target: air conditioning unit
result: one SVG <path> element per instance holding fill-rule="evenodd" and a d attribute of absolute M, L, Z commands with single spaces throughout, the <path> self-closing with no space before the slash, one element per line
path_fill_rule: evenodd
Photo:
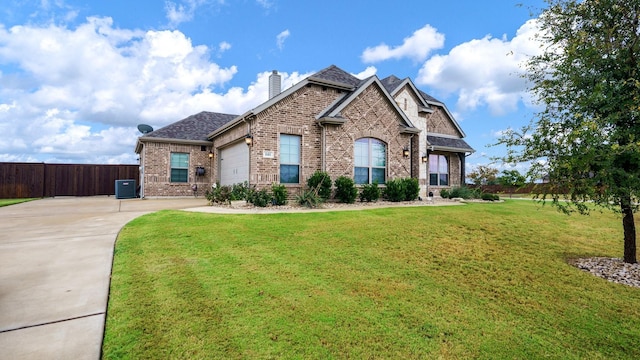
<path fill-rule="evenodd" d="M 125 199 L 136 198 L 136 181 L 133 179 L 126 180 L 115 180 L 115 195 L 116 199 Z"/>

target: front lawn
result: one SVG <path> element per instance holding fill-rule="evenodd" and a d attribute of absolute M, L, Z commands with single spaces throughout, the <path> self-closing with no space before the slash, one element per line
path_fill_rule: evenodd
<path fill-rule="evenodd" d="M 620 221 L 615 215 L 595 213 L 590 217 L 562 215 L 549 206 L 541 207 L 530 201 L 513 201 L 497 204 L 474 204 L 452 207 L 410 207 L 339 212 L 259 215 L 223 215 L 165 211 L 144 216 L 129 223 L 120 234 L 116 246 L 103 352 L 104 358 L 158 359 L 275 358 L 318 359 L 396 359 L 455 358 L 528 359 L 541 358 L 566 359 L 640 359 L 640 289 L 611 283 L 566 264 L 569 258 L 587 256 L 622 256 L 622 230 Z"/>

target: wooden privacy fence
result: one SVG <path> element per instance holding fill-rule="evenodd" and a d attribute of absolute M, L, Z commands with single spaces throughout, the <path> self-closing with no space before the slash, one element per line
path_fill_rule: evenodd
<path fill-rule="evenodd" d="M 20 163 L 12 163 L 0 162 L 0 198 L 34 198 L 60 196 L 82 196 L 115 195 L 115 180 L 135 179 L 139 183 L 139 165 L 104 165 L 70 164 Z"/>

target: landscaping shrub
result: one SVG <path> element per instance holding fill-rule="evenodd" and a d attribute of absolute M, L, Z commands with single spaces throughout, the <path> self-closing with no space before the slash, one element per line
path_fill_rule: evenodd
<path fill-rule="evenodd" d="M 241 183 L 233 184 L 231 187 L 231 191 L 229 195 L 229 201 L 246 200 L 247 200 L 247 196 L 249 192 L 249 186 L 248 182 L 243 182 L 245 183 Z"/>
<path fill-rule="evenodd" d="M 377 182 L 375 182 L 371 184 L 366 184 L 362 186 L 362 189 L 359 196 L 361 202 L 374 202 L 378 200 L 380 196 L 380 190 Z"/>
<path fill-rule="evenodd" d="M 304 206 L 310 208 L 315 208 L 319 206 L 324 200 L 313 190 L 303 190 L 300 194 L 296 196 L 296 201 L 299 205 Z"/>
<path fill-rule="evenodd" d="M 449 190 L 447 189 L 442 189 L 440 192 L 440 196 L 445 199 L 446 199 L 450 198 L 449 194 Z"/>
<path fill-rule="evenodd" d="M 285 205 L 287 202 L 288 193 L 286 188 L 285 185 L 279 184 L 274 184 L 276 183 L 272 184 L 273 202 L 274 205 Z"/>
<path fill-rule="evenodd" d="M 418 179 L 408 177 L 401 180 L 404 182 L 405 194 L 404 200 L 407 201 L 412 201 L 418 198 L 420 190 Z"/>
<path fill-rule="evenodd" d="M 384 198 L 389 201 L 396 202 L 404 201 L 406 194 L 406 183 L 401 179 L 394 179 L 386 181 L 386 187 L 383 193 Z"/>
<path fill-rule="evenodd" d="M 309 189 L 316 192 L 318 196 L 325 200 L 329 199 L 331 196 L 331 178 L 327 172 L 320 171 L 316 171 L 307 181 L 307 185 Z"/>
<path fill-rule="evenodd" d="M 479 190 L 475 189 L 471 189 L 466 187 L 456 187 L 451 190 L 449 194 L 449 198 L 475 199 L 480 198 L 481 194 Z"/>
<path fill-rule="evenodd" d="M 485 193 L 484 192 L 481 196 L 481 199 L 487 201 L 497 201 L 499 200 L 499 196 L 495 194 Z"/>
<path fill-rule="evenodd" d="M 205 195 L 207 199 L 211 204 L 218 203 L 222 203 L 226 204 L 230 202 L 231 186 L 221 186 L 218 182 L 212 186 L 211 190 L 206 190 Z"/>
<path fill-rule="evenodd" d="M 272 201 L 272 196 L 268 193 L 266 189 L 257 190 L 253 189 L 248 189 L 247 194 L 246 201 L 258 207 L 265 207 L 269 205 Z"/>
<path fill-rule="evenodd" d="M 338 200 L 343 203 L 354 203 L 356 198 L 358 195 L 358 191 L 353 180 L 350 178 L 343 176 L 339 176 L 335 181 L 336 193 L 335 195 Z"/>

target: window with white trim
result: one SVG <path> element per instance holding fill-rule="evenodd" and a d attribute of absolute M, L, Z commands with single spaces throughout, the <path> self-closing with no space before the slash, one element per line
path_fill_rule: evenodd
<path fill-rule="evenodd" d="M 386 180 L 386 144 L 378 139 L 370 138 L 363 138 L 356 140 L 354 148 L 354 157 L 355 161 L 354 174 L 354 182 L 357 184 L 368 184 L 376 182 L 379 184 L 384 184 Z"/>

